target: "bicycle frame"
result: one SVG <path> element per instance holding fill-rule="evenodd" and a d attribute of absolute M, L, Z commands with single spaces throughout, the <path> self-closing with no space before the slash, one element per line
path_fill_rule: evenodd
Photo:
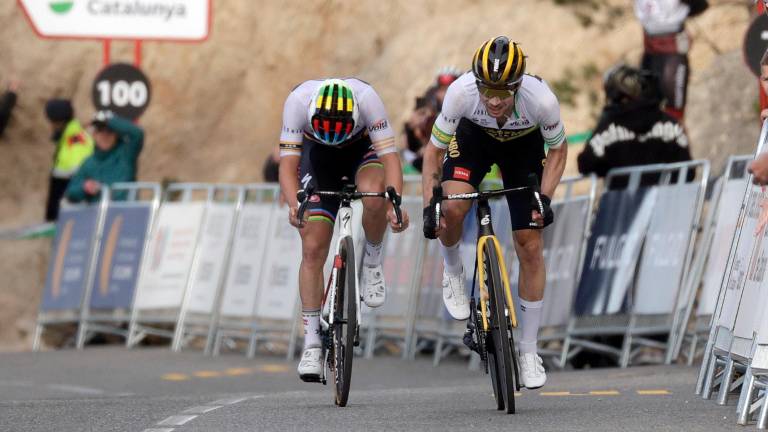
<path fill-rule="evenodd" d="M 321 324 L 324 330 L 333 325 L 335 312 L 335 298 L 336 292 L 330 288 L 335 286 L 339 271 L 343 264 L 340 259 L 340 256 L 342 244 L 347 237 L 352 237 L 352 210 L 350 201 L 343 201 L 337 215 L 337 221 L 340 221 L 338 237 L 335 250 L 334 260 L 328 285 L 326 296 L 325 304 L 329 304 L 329 314 L 327 323 L 321 313 Z M 355 265 L 355 276 L 353 281 L 355 289 L 356 307 L 358 316 L 360 316 L 360 300 L 358 281 L 358 269 Z"/>
<path fill-rule="evenodd" d="M 482 198 L 478 200 L 477 216 L 478 224 L 478 238 L 476 250 L 478 266 L 478 276 L 481 300 L 481 314 L 484 332 L 489 330 L 487 306 L 488 294 L 485 284 L 485 271 L 482 254 L 483 247 L 486 243 L 491 242 L 499 258 L 499 264 L 505 292 L 509 314 L 510 321 L 513 328 L 517 328 L 517 321 L 514 303 L 512 297 L 506 265 L 502 252 L 501 246 L 493 231 L 490 207 L 487 199 Z"/>

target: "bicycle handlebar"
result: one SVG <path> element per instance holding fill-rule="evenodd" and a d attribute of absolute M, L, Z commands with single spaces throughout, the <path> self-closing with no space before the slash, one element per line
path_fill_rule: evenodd
<path fill-rule="evenodd" d="M 437 186 L 433 187 L 433 195 L 430 204 L 435 210 L 435 220 L 439 224 L 441 213 L 441 202 L 448 200 L 476 200 L 487 199 L 499 196 L 525 191 L 531 191 L 538 202 L 541 203 L 540 194 L 540 188 L 537 175 L 533 173 L 527 177 L 527 185 L 525 186 L 496 190 L 482 191 L 466 193 L 443 195 L 442 186 Z M 541 212 L 539 213 L 544 214 L 543 206 L 540 204 Z"/>
<path fill-rule="evenodd" d="M 300 203 L 297 213 L 297 217 L 302 228 L 304 224 L 303 222 L 304 214 L 312 196 L 321 196 L 336 197 L 340 198 L 344 201 L 350 201 L 357 200 L 368 197 L 373 197 L 386 198 L 392 203 L 398 225 L 402 227 L 403 222 L 402 217 L 402 212 L 400 206 L 402 202 L 402 198 L 397 193 L 394 187 L 388 186 L 385 192 L 359 192 L 353 187 L 340 191 L 315 191 L 313 186 L 309 185 L 306 189 L 299 190 L 297 193 L 297 199 Z"/>

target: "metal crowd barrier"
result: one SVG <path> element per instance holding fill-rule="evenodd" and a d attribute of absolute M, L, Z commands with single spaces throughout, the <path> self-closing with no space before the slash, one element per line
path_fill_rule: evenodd
<path fill-rule="evenodd" d="M 91 338 L 98 334 L 109 334 L 127 338 L 127 328 L 130 318 L 140 269 L 149 243 L 147 241 L 160 200 L 161 191 L 159 183 L 116 183 L 104 192 L 107 199 L 107 206 L 104 224 L 100 234 L 93 277 L 86 289 L 76 344 L 78 349 L 82 349 Z"/>
<path fill-rule="evenodd" d="M 383 265 L 387 291 L 386 304 L 374 309 L 362 307 L 362 328 L 365 333 L 364 354 L 367 359 L 373 357 L 377 349 L 391 342 L 397 346 L 402 354 L 407 352 L 412 336 L 412 324 L 415 318 L 415 296 L 419 291 L 419 286 L 423 256 L 420 252 L 426 240 L 421 233 L 422 217 L 422 196 L 404 196 L 401 206 L 409 215 L 411 227 L 403 233 L 393 234 L 388 230 L 385 240 Z M 359 254 L 362 258 L 362 247 Z"/>
<path fill-rule="evenodd" d="M 260 342 L 270 351 L 275 351 L 274 343 L 279 342 L 288 343 L 288 358 L 292 358 L 296 344 L 296 335 L 298 328 L 297 315 L 300 304 L 298 294 L 298 272 L 301 259 L 301 246 L 298 233 L 288 224 L 286 207 L 279 205 L 279 189 L 277 185 L 254 184 L 246 186 L 246 200 L 240 213 L 233 246 L 234 250 L 223 295 L 212 354 L 218 355 L 223 344 L 231 349 L 236 348 L 236 340 L 248 340 L 246 355 L 253 358 Z"/>
<path fill-rule="evenodd" d="M 219 355 L 222 344 L 231 349 L 235 349 L 237 339 L 249 342 L 245 353 L 250 357 L 255 355 L 257 342 L 261 339 L 266 339 L 271 331 L 280 330 L 261 321 L 256 313 L 265 261 L 269 253 L 274 252 L 265 247 L 269 237 L 275 230 L 276 219 L 285 216 L 278 206 L 279 187 L 274 184 L 252 184 L 245 187 L 244 201 L 237 219 L 230 260 L 217 318 L 211 325 L 209 332 L 214 343 L 209 348 L 213 355 Z"/>
<path fill-rule="evenodd" d="M 635 357 L 647 348 L 661 349 L 666 354 L 674 345 L 674 329 L 688 306 L 686 302 L 688 296 L 682 286 L 690 264 L 694 242 L 704 201 L 704 193 L 709 174 L 709 164 L 706 160 L 689 162 L 624 168 L 610 171 L 606 179 L 607 192 L 602 195 L 589 242 L 575 302 L 574 315 L 569 326 L 567 343 L 570 357 L 580 350 L 595 351 L 616 357 L 621 367 L 627 367 Z M 621 348 L 593 340 L 594 336 L 623 336 Z M 629 177 L 627 190 L 611 190 L 612 183 L 620 176 Z M 649 175 L 656 176 L 655 185 L 641 187 L 641 180 Z M 687 183 L 686 179 L 691 171 L 699 170 L 696 182 Z"/>
<path fill-rule="evenodd" d="M 707 400 L 717 393 L 717 404 L 726 405 L 730 395 L 740 389 L 737 407 L 737 424 L 747 424 L 757 412 L 757 428 L 762 429 L 768 428 L 768 399 L 766 395 L 768 387 L 768 317 L 765 306 L 768 302 L 768 296 L 764 284 L 768 255 L 765 239 L 767 237 L 765 217 L 768 207 L 768 195 L 761 187 L 750 185 L 744 192 L 741 209 L 731 245 L 726 272 L 723 278 L 713 316 L 711 329 L 695 392 Z M 768 122 L 764 122 L 755 154 L 761 154 L 766 147 L 765 143 L 768 138 Z"/>
<path fill-rule="evenodd" d="M 172 348 L 178 352 L 184 344 L 189 325 L 203 327 L 207 330 L 213 314 L 218 278 L 228 246 L 219 244 L 229 240 L 235 208 L 238 202 L 241 188 L 237 186 L 194 183 L 179 183 L 168 186 L 149 242 L 148 255 L 142 266 L 126 344 L 130 348 L 149 335 L 170 339 Z M 225 252 L 220 256 L 211 259 L 208 251 L 203 251 L 202 243 L 212 236 L 213 247 Z"/>
<path fill-rule="evenodd" d="M 96 205 L 63 205 L 60 211 L 56 227 L 56 233 L 49 262 L 46 281 L 36 323 L 33 340 L 33 351 L 39 350 L 45 330 L 50 327 L 57 327 L 69 325 L 77 326 L 81 321 L 88 297 L 87 288 L 93 285 L 98 248 L 109 198 L 108 187 L 103 187 L 100 202 Z"/>
<path fill-rule="evenodd" d="M 718 294 L 726 269 L 731 242 L 734 236 L 742 202 L 748 183 L 747 163 L 754 158 L 750 155 L 732 156 L 728 159 L 724 173 L 714 185 L 705 220 L 689 275 L 686 281 L 686 289 L 689 293 L 688 306 L 676 330 L 676 344 L 669 353 L 668 363 L 679 357 L 684 343 L 689 344 L 684 354 L 687 365 L 692 365 L 697 353 L 699 341 L 709 333 L 717 302 Z M 695 299 L 699 300 L 694 311 L 693 307 Z"/>

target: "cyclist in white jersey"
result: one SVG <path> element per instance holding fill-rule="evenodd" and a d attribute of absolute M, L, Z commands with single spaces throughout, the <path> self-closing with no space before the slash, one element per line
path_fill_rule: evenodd
<path fill-rule="evenodd" d="M 469 315 L 469 303 L 465 288 L 465 274 L 458 249 L 462 231 L 462 222 L 471 205 L 468 201 L 443 201 L 441 221 L 434 221 L 435 212 L 429 207 L 433 186 L 441 184 L 445 194 L 470 193 L 477 189 L 482 179 L 494 163 L 498 164 L 506 188 L 526 186 L 529 174 L 534 173 L 540 178 L 544 215 L 534 210 L 528 197 L 523 194 L 507 196 L 512 225 L 514 244 L 521 267 L 519 285 L 521 316 L 520 364 L 522 384 L 528 388 L 541 388 L 547 379 L 537 350 L 537 336 L 541 315 L 545 278 L 541 229 L 553 222 L 554 215 L 549 207 L 551 197 L 560 180 L 565 167 L 567 147 L 557 99 L 544 81 L 537 77 L 525 74 L 525 57 L 519 45 L 501 36 L 486 41 L 475 53 L 471 71 L 463 75 L 448 88 L 441 112 L 434 124 L 430 145 L 425 150 L 423 167 L 424 233 L 429 238 L 439 237 L 444 260 L 443 297 L 447 309 L 455 319 L 466 319 Z M 545 154 L 545 144 L 550 150 Z"/>
<path fill-rule="evenodd" d="M 289 205 L 289 222 L 298 228 L 302 239 L 302 260 L 299 280 L 304 326 L 304 350 L 298 368 L 299 376 L 306 381 L 317 381 L 322 372 L 321 343 L 319 336 L 319 318 L 323 292 L 323 266 L 328 254 L 336 213 L 339 207 L 338 199 L 316 196 L 310 198 L 305 221 L 297 220 L 297 190 L 311 185 L 317 190 L 340 190 L 347 184 L 354 183 L 361 192 L 383 192 L 386 186 L 393 186 L 399 194 L 402 189 L 402 170 L 391 127 L 381 99 L 369 84 L 354 78 L 310 80 L 299 85 L 290 93 L 284 105 L 283 124 L 280 140 L 280 157 L 279 177 L 282 192 Z M 363 198 L 363 223 L 366 239 L 361 276 L 363 300 L 370 308 L 383 305 L 386 294 L 382 268 L 382 242 L 388 220 L 393 232 L 403 231 L 408 225 L 407 212 L 402 211 L 403 225 L 398 225 L 391 204 L 380 198 Z"/>

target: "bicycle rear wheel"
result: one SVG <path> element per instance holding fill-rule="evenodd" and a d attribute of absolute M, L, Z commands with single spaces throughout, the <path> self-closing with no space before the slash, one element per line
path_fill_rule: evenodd
<path fill-rule="evenodd" d="M 509 319 L 506 313 L 506 304 L 503 281 L 502 281 L 498 256 L 492 242 L 486 242 L 483 246 L 483 264 L 486 270 L 487 284 L 489 296 L 489 314 L 491 337 L 493 348 L 489 350 L 489 360 L 492 352 L 496 369 L 496 377 L 498 385 L 497 403 L 500 409 L 506 409 L 507 413 L 511 414 L 515 413 L 515 406 L 514 395 L 516 387 L 515 378 L 515 369 L 512 351 Z M 499 402 L 499 398 L 503 398 L 503 402 Z"/>
<path fill-rule="evenodd" d="M 347 237 L 342 240 L 340 253 L 341 267 L 338 272 L 336 284 L 336 291 L 334 307 L 333 340 L 333 365 L 335 404 L 341 407 L 346 406 L 349 393 L 354 350 L 354 341 L 357 325 L 357 296 L 355 270 L 355 261 L 352 237 Z"/>

